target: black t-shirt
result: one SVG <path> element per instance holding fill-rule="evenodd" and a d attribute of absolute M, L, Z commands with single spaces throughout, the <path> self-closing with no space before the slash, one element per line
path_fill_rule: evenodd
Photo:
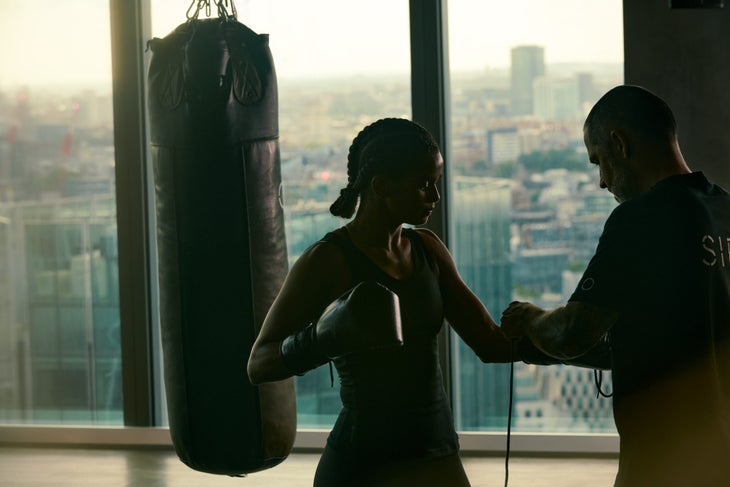
<path fill-rule="evenodd" d="M 726 191 L 708 181 L 701 172 L 668 177 L 658 183 L 648 192 L 617 207 L 607 221 L 595 254 L 570 300 L 590 303 L 617 311 L 620 317 L 610 331 L 615 423 L 621 437 L 621 455 L 617 485 L 685 485 L 685 481 L 703 479 L 712 485 L 730 473 L 730 255 L 730 197 Z"/>

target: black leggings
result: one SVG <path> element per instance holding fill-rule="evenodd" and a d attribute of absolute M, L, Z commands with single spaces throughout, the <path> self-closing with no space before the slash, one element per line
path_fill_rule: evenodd
<path fill-rule="evenodd" d="M 339 452 L 327 445 L 318 464 L 314 480 L 314 487 L 445 487 L 471 487 L 464 469 L 459 454 L 455 453 L 447 456 L 423 459 L 408 459 L 388 461 L 369 461 L 356 456 Z"/>

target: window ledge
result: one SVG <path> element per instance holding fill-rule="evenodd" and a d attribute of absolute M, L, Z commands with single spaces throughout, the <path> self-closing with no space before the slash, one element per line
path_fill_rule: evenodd
<path fill-rule="evenodd" d="M 82 446 L 105 447 L 173 447 L 168 427 L 115 427 L 67 426 L 4 425 L 0 427 L 0 446 L 14 445 L 37 446 L 59 446 L 78 447 Z M 617 454 L 619 450 L 619 440 L 617 434 L 511 433 L 510 451 L 515 453 L 530 454 L 585 454 L 592 455 Z M 502 454 L 506 449 L 506 433 L 480 432 L 460 432 L 459 436 L 462 452 L 466 454 Z M 297 434 L 293 450 L 299 451 L 320 450 L 324 447 L 329 429 L 299 429 Z"/>

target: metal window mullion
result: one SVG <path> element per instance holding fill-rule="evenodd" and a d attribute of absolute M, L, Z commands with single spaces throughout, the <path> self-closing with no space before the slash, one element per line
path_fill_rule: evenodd
<path fill-rule="evenodd" d="M 444 160 L 448 161 L 449 141 L 447 136 L 449 119 L 448 112 L 449 82 L 447 20 L 447 0 L 409 0 L 410 20 L 412 118 L 430 131 L 439 143 Z M 441 237 L 448 246 L 448 228 L 449 172 L 447 163 L 442 176 L 441 187 L 442 199 L 431 217 L 427 226 Z M 439 352 L 446 390 L 453 400 L 451 381 L 450 336 L 449 329 L 445 325 L 439 337 Z"/>
<path fill-rule="evenodd" d="M 122 369 L 124 426 L 151 426 L 155 425 L 152 344 L 152 315 L 150 254 L 151 250 L 148 227 L 147 146 L 144 88 L 145 84 L 144 39 L 148 31 L 149 13 L 148 0 L 110 0 L 113 90 L 115 162 L 119 273 Z"/>

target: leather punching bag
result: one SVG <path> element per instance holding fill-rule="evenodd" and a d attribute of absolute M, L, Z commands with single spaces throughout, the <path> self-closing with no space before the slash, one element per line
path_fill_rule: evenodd
<path fill-rule="evenodd" d="M 254 387 L 247 379 L 246 367 L 253 341 L 288 269 L 281 192 L 281 178 L 278 139 L 278 105 L 276 76 L 266 34 L 257 34 L 234 19 L 195 19 L 181 25 L 166 37 L 152 39 L 148 99 L 156 200 L 160 319 L 168 413 L 172 439 L 179 458 L 191 468 L 208 473 L 240 475 L 276 466 L 289 455 L 296 429 L 294 379 Z"/>

